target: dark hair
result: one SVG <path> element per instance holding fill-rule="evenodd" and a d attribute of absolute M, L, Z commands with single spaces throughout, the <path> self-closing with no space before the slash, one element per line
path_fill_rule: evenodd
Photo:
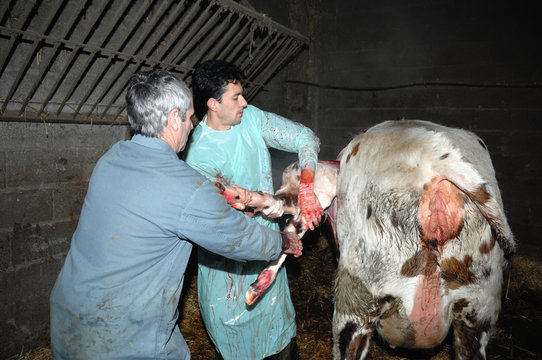
<path fill-rule="evenodd" d="M 126 99 L 128 119 L 131 126 L 135 133 L 139 133 L 151 137 L 159 137 L 167 123 L 167 116 L 170 111 L 176 108 L 178 109 L 182 118 L 190 106 L 192 95 L 189 89 L 183 81 L 177 78 L 167 71 L 159 69 L 133 74 L 130 78 L 130 83 L 127 90 L 125 99 Z"/>
<path fill-rule="evenodd" d="M 192 87 L 194 95 L 194 106 L 196 114 L 200 120 L 207 111 L 207 102 L 211 97 L 220 102 L 222 101 L 222 96 L 226 89 L 228 83 L 240 83 L 244 80 L 244 76 L 241 70 L 235 65 L 223 60 L 208 60 L 198 65 L 195 69 L 192 79 Z"/>

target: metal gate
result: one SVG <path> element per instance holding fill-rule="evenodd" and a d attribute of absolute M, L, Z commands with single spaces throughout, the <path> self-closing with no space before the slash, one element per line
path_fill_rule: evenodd
<path fill-rule="evenodd" d="M 167 69 L 190 84 L 193 66 L 203 60 L 214 58 L 225 59 L 238 65 L 244 72 L 247 80 L 244 87 L 246 98 L 250 101 L 278 70 L 308 44 L 308 39 L 256 12 L 232 0 L 112 0 L 108 1 L 56 0 L 4 0 L 0 4 L 0 121 L 11 121 L 102 124 L 126 124 L 124 93 L 130 76 L 135 72 L 156 68 Z"/>

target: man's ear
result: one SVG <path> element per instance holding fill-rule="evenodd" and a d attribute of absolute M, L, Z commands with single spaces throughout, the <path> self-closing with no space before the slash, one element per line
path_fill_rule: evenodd
<path fill-rule="evenodd" d="M 176 107 L 169 112 L 167 116 L 168 124 L 170 126 L 175 130 L 177 130 L 178 125 L 177 121 L 177 117 L 180 117 L 179 112 L 179 111 Z"/>
<path fill-rule="evenodd" d="M 209 110 L 213 111 L 217 111 L 218 101 L 214 98 L 209 98 L 207 102 L 207 106 Z"/>

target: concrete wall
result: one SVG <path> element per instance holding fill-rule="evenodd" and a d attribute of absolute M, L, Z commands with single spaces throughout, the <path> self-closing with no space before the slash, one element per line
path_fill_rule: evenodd
<path fill-rule="evenodd" d="M 0 311 L 3 315 L 0 320 L 0 357 L 12 355 L 39 345 L 47 344 L 49 340 L 49 295 L 68 250 L 72 234 L 75 229 L 90 175 L 98 158 L 114 143 L 129 136 L 128 128 L 124 126 L 104 126 L 21 123 L 0 123 Z"/>
<path fill-rule="evenodd" d="M 386 0 L 382 1 L 354 0 L 322 1 L 281 0 L 274 2 L 252 0 L 253 7 L 312 39 L 310 47 L 276 77 L 264 92 L 252 103 L 311 126 L 318 134 L 322 142 L 320 158 L 332 159 L 360 131 L 381 121 L 397 119 L 422 119 L 475 131 L 488 145 L 496 171 L 509 221 L 520 243 L 519 253 L 542 261 L 542 249 L 538 238 L 541 230 L 542 171 L 542 57 L 542 23 L 537 20 L 537 13 L 529 2 L 484 1 L 462 2 L 450 0 Z"/>

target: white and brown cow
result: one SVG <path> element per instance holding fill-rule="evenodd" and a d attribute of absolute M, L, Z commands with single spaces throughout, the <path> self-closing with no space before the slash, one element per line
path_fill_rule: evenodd
<path fill-rule="evenodd" d="M 431 348 L 439 345 L 453 327 L 455 359 L 484 359 L 486 347 L 500 312 L 504 272 L 516 246 L 503 209 L 502 202 L 489 154 L 482 140 L 471 132 L 442 126 L 424 121 L 388 121 L 375 126 L 353 139 L 341 153 L 337 192 L 338 209 L 337 224 L 340 257 L 335 285 L 333 327 L 333 359 L 362 359 L 366 357 L 374 330 L 392 347 Z"/>

